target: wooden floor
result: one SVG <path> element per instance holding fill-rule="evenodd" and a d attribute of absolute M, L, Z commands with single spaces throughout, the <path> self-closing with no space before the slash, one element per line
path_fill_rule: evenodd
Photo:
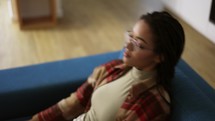
<path fill-rule="evenodd" d="M 131 0 L 119 0 L 115 1 L 111 0 L 62 0 L 63 3 L 64 17 L 59 20 L 59 24 L 54 28 L 50 29 L 44 29 L 20 31 L 17 23 L 11 21 L 11 19 L 8 15 L 8 8 L 6 0 L 0 0 L 0 69 L 12 68 L 17 67 L 41 63 L 66 59 L 101 53 L 118 50 L 122 48 L 124 37 L 124 32 L 131 28 L 141 14 L 145 12 L 143 6 L 143 0 L 129 1 Z M 182 58 L 189 64 L 213 87 L 215 88 L 215 45 L 208 40 L 182 21 L 181 22 L 184 27 L 186 35 L 186 48 Z"/>

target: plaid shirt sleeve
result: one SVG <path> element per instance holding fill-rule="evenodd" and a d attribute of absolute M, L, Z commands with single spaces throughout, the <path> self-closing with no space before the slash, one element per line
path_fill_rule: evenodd
<path fill-rule="evenodd" d="M 70 120 L 75 118 L 84 112 L 85 110 L 86 105 L 89 100 L 90 96 L 92 92 L 92 87 L 89 83 L 85 82 L 77 91 L 73 93 L 68 97 L 62 100 L 56 104 L 48 108 L 47 109 L 40 112 L 33 117 L 31 121 L 63 121 Z"/>

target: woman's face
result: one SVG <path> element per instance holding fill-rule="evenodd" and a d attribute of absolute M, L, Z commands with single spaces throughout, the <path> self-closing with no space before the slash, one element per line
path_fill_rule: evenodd
<path fill-rule="evenodd" d="M 136 67 L 138 69 L 148 71 L 154 70 L 156 66 L 160 61 L 159 56 L 153 52 L 154 46 L 153 39 L 153 35 L 148 24 L 143 20 L 139 20 L 134 26 L 132 31 L 130 32 L 129 32 L 126 44 L 125 45 L 125 49 L 123 59 L 124 63 L 130 66 Z"/>

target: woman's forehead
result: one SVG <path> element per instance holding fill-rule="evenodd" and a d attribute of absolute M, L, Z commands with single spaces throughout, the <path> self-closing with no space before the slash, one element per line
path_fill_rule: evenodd
<path fill-rule="evenodd" d="M 134 36 L 140 37 L 144 39 L 146 42 L 147 43 L 152 43 L 153 35 L 151 31 L 151 29 L 149 25 L 143 20 L 139 20 L 134 26 L 133 28 L 133 32 Z"/>

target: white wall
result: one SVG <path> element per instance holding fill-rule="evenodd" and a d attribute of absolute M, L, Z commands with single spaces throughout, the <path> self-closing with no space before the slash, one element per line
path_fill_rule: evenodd
<path fill-rule="evenodd" d="M 215 24 L 212 24 L 209 20 L 211 6 L 212 0 L 161 0 L 165 6 L 171 10 L 176 14 L 179 16 L 194 28 L 210 40 L 214 43 L 215 43 Z"/>
<path fill-rule="evenodd" d="M 164 7 L 161 1 L 157 0 L 142 0 L 142 4 L 141 5 L 140 3 L 141 7 L 139 7 L 144 9 L 141 9 L 141 14 L 145 14 L 149 12 L 149 13 L 155 11 L 160 11 L 164 9 Z"/>
<path fill-rule="evenodd" d="M 56 8 L 57 12 L 57 17 L 59 17 L 59 18 L 63 16 L 63 14 L 62 1 L 60 0 L 56 0 L 56 4 L 57 10 Z"/>

